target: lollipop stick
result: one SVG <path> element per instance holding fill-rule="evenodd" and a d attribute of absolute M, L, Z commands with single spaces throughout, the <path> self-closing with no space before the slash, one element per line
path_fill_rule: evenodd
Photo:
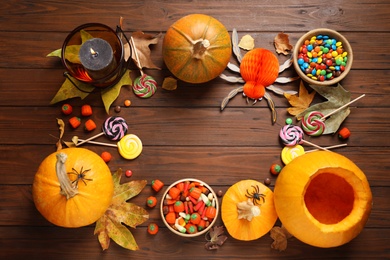
<path fill-rule="evenodd" d="M 142 65 L 141 65 L 137 51 L 137 50 L 133 37 L 130 37 L 131 42 L 133 46 L 136 59 L 137 63 L 137 67 L 140 69 L 141 77 L 144 74 L 142 70 Z"/>
<path fill-rule="evenodd" d="M 117 145 L 115 144 L 104 143 L 102 142 L 91 141 L 87 139 L 88 140 L 79 139 L 80 142 L 81 140 L 80 144 L 82 143 L 86 143 L 87 141 L 87 143 L 99 145 L 113 147 L 117 147 Z"/>
<path fill-rule="evenodd" d="M 79 142 L 75 145 L 78 146 L 87 142 L 89 142 L 89 141 L 99 137 L 105 133 L 103 132 L 102 132 L 85 140 L 81 140 L 81 139 L 78 140 L 82 142 Z"/>
<path fill-rule="evenodd" d="M 335 110 L 330 113 L 326 115 L 319 119 L 321 120 L 321 121 L 337 112 L 346 107 L 352 103 L 364 97 L 366 95 L 364 94 L 359 97 L 349 102 Z"/>
<path fill-rule="evenodd" d="M 332 149 L 346 146 L 348 145 L 345 143 L 344 144 L 340 144 L 326 147 L 323 148 L 330 150 L 328 149 Z M 306 151 L 307 153 L 315 151 L 318 151 L 318 149 L 314 149 L 312 150 Z"/>
<path fill-rule="evenodd" d="M 302 139 L 301 142 L 302 140 L 302 142 L 317 148 L 325 151 L 328 151 L 328 149 L 317 145 L 308 141 Z"/>

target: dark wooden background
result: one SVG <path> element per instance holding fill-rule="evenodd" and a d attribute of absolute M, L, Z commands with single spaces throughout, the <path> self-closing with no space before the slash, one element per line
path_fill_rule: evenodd
<path fill-rule="evenodd" d="M 389 81 L 390 3 L 386 0 L 334 1 L 309 1 L 287 0 L 261 1 L 254 0 L 192 1 L 163 0 L 159 1 L 93 1 L 61 0 L 47 1 L 8 0 L 0 6 L 0 259 L 112 259 L 131 258 L 160 259 L 166 257 L 173 259 L 268 259 L 272 258 L 307 259 L 319 258 L 384 259 L 390 257 L 390 180 L 389 139 L 390 90 Z M 365 228 L 359 236 L 348 244 L 332 249 L 313 248 L 293 238 L 289 240 L 287 250 L 281 253 L 270 249 L 272 239 L 267 235 L 253 242 L 241 242 L 230 237 L 218 251 L 208 251 L 204 249 L 205 238 L 184 239 L 169 232 L 163 225 L 157 208 L 149 210 L 151 219 L 136 229 L 131 229 L 140 247 L 139 251 L 128 251 L 112 242 L 109 249 L 103 253 L 93 231 L 94 225 L 77 229 L 68 229 L 52 226 L 35 210 L 31 194 L 31 185 L 38 166 L 47 155 L 55 151 L 55 137 L 59 135 L 55 118 L 69 119 L 60 113 L 60 104 L 48 105 L 64 80 L 63 69 L 59 59 L 45 57 L 48 53 L 59 48 L 70 31 L 84 23 L 99 22 L 115 28 L 122 15 L 126 34 L 139 30 L 152 34 L 163 34 L 174 21 L 189 13 L 204 13 L 217 18 L 231 31 L 236 27 L 240 37 L 248 33 L 255 38 L 256 46 L 274 50 L 273 39 L 280 32 L 287 33 L 293 46 L 301 35 L 311 29 L 323 27 L 339 30 L 350 42 L 354 52 L 353 69 L 341 84 L 356 98 L 365 92 L 366 96 L 351 106 L 351 115 L 342 123 L 352 131 L 347 147 L 336 150 L 354 161 L 367 175 L 373 194 L 373 209 Z M 163 63 L 161 52 L 162 42 L 161 37 L 158 45 L 151 47 L 153 62 L 163 70 L 147 70 L 160 84 L 157 93 L 150 99 L 137 99 L 129 88 L 122 88 L 120 96 L 113 105 L 122 105 L 127 98 L 133 102 L 130 108 L 123 108 L 119 115 L 128 121 L 131 133 L 138 135 L 144 143 L 144 149 L 140 157 L 133 161 L 123 160 L 113 147 L 111 151 L 115 158 L 108 165 L 113 172 L 119 168 L 133 170 L 133 177 L 123 180 L 146 179 L 149 185 L 132 202 L 144 206 L 146 197 L 152 194 L 149 182 L 158 177 L 167 185 L 180 178 L 196 177 L 223 191 L 239 180 L 251 178 L 261 181 L 268 177 L 275 183 L 275 178 L 270 175 L 269 168 L 272 163 L 280 163 L 281 146 L 278 140 L 278 132 L 288 115 L 285 109 L 290 106 L 285 98 L 272 94 L 278 114 L 277 124 L 272 125 L 269 110 L 264 100 L 254 106 L 248 105 L 240 95 L 234 98 L 222 113 L 219 108 L 220 103 L 230 90 L 239 86 L 217 79 L 203 85 L 191 85 L 180 82 L 177 90 L 172 92 L 161 89 L 163 78 L 170 75 Z M 100 126 L 106 117 L 100 95 L 96 93 L 88 96 L 85 100 L 73 99 L 69 101 L 77 112 L 84 103 L 93 105 L 95 122 Z M 341 143 L 335 134 L 314 139 L 316 143 L 323 146 Z M 70 140 L 73 135 L 87 137 L 99 131 L 87 134 L 80 128 L 75 131 L 66 126 L 65 140 Z M 161 231 L 155 236 L 148 235 L 145 228 L 150 221 L 158 222 Z M 108 148 L 86 145 L 85 147 L 99 153 Z M 281 87 L 298 90 L 298 81 Z M 295 75 L 292 67 L 283 75 Z M 281 63 L 288 57 L 278 55 Z M 137 70 L 132 72 L 133 80 L 138 74 Z M 111 108 L 110 115 L 116 114 Z"/>

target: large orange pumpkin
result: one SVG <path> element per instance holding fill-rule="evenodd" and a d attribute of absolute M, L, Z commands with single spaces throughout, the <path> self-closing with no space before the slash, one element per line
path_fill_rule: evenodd
<path fill-rule="evenodd" d="M 50 222 L 56 225 L 64 227 L 79 227 L 91 224 L 98 220 L 105 212 L 111 203 L 113 195 L 113 182 L 111 173 L 108 167 L 101 157 L 92 151 L 82 148 L 67 148 L 51 154 L 43 160 L 39 167 L 34 179 L 32 191 L 34 203 L 39 212 Z"/>
<path fill-rule="evenodd" d="M 273 192 L 263 184 L 254 180 L 243 180 L 234 184 L 228 189 L 223 197 L 221 208 L 221 212 L 222 220 L 229 234 L 234 238 L 238 240 L 248 241 L 257 239 L 263 236 L 271 230 L 277 219 L 277 215 L 274 206 L 274 199 Z"/>
<path fill-rule="evenodd" d="M 288 232 L 303 242 L 313 246 L 326 248 L 340 246 L 355 238 L 362 230 L 370 213 L 372 205 L 372 196 L 369 184 L 364 173 L 349 159 L 337 153 L 326 151 L 318 151 L 299 156 L 283 168 L 276 181 L 274 192 L 276 210 L 280 220 Z"/>
<path fill-rule="evenodd" d="M 230 36 L 224 25 L 214 18 L 210 16 L 201 14 L 191 14 L 180 19 L 173 24 L 167 31 L 163 41 L 163 58 L 166 65 L 171 72 L 178 78 L 183 81 L 191 83 L 203 83 L 211 80 L 219 76 L 226 67 L 230 59 L 232 49 Z"/>

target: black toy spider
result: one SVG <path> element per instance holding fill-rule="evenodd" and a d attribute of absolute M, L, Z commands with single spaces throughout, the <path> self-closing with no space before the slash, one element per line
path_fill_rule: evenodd
<path fill-rule="evenodd" d="M 248 198 L 252 199 L 253 204 L 255 205 L 259 205 L 261 200 L 265 203 L 265 197 L 266 195 L 260 193 L 260 190 L 258 185 L 254 186 L 253 185 L 250 187 L 253 187 L 253 190 L 250 194 L 247 188 L 247 190 L 245 196 Z"/>
<path fill-rule="evenodd" d="M 83 181 L 85 185 L 87 185 L 86 181 L 92 181 L 92 179 L 85 178 L 85 173 L 86 173 L 91 170 L 90 169 L 86 170 L 83 171 L 83 167 L 81 167 L 80 174 L 76 169 L 72 168 L 72 172 L 68 172 L 68 174 L 73 174 L 77 176 L 77 178 L 73 181 L 72 182 L 73 186 L 76 182 L 76 188 L 78 185 L 79 180 Z"/>

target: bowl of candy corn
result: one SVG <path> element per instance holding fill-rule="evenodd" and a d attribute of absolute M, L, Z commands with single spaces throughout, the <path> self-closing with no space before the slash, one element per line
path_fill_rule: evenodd
<path fill-rule="evenodd" d="M 219 203 L 216 194 L 210 186 L 198 179 L 186 178 L 177 181 L 171 184 L 164 193 L 160 205 L 160 214 L 165 225 L 174 233 L 183 237 L 195 237 L 206 233 L 216 222 L 219 212 Z"/>
<path fill-rule="evenodd" d="M 310 31 L 304 34 L 297 42 L 294 48 L 293 55 L 293 62 L 296 71 L 301 78 L 309 84 L 327 86 L 334 85 L 343 79 L 349 72 L 351 68 L 353 60 L 353 54 L 351 46 L 347 39 L 340 33 L 334 30 L 323 28 L 318 28 Z"/>

